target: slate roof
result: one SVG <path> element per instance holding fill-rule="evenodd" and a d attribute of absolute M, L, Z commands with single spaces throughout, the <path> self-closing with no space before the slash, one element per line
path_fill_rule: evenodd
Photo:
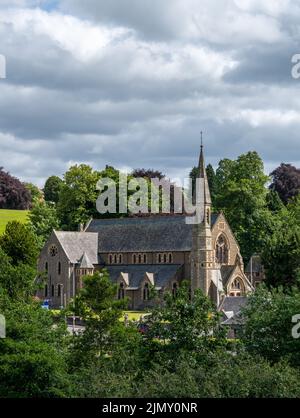
<path fill-rule="evenodd" d="M 117 282 L 118 278 L 119 278 L 121 273 L 128 273 L 129 279 L 129 287 L 140 287 L 141 283 L 144 278 L 146 272 L 154 274 L 154 283 L 156 287 L 164 287 L 175 275 L 182 266 L 181 264 L 173 265 L 160 265 L 129 265 L 107 266 L 105 267 L 108 271 L 113 282 Z"/>
<path fill-rule="evenodd" d="M 90 260 L 89 257 L 88 257 L 86 252 L 85 251 L 79 261 L 79 265 L 81 269 L 82 268 L 88 269 L 93 268 L 93 265 Z"/>
<path fill-rule="evenodd" d="M 78 263 L 82 257 L 85 252 L 91 264 L 98 264 L 98 234 L 89 232 L 79 232 L 53 231 L 60 243 L 71 263 Z"/>
<path fill-rule="evenodd" d="M 246 306 L 248 297 L 242 297 L 226 296 L 220 306 L 219 310 L 221 311 L 228 312 L 233 312 L 235 316 L 242 308 Z"/>
<path fill-rule="evenodd" d="M 99 232 L 99 253 L 120 252 L 141 252 L 174 251 L 190 251 L 192 247 L 192 225 L 185 224 L 185 216 L 180 215 L 176 216 L 160 216 L 144 217 L 109 219 L 93 219 L 87 228 L 87 232 Z M 211 225 L 213 226 L 218 216 L 217 214 L 212 214 L 211 221 Z"/>
<path fill-rule="evenodd" d="M 235 266 L 233 265 L 222 265 L 221 268 L 221 273 L 222 279 L 224 286 L 226 286 L 230 277 L 232 273 L 235 268 Z"/>

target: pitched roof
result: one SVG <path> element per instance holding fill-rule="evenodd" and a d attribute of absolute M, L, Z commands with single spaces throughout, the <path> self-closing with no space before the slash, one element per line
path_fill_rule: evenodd
<path fill-rule="evenodd" d="M 233 265 L 222 265 L 221 268 L 221 273 L 222 279 L 224 286 L 226 286 L 230 278 L 232 273 L 235 268 L 235 266 Z"/>
<path fill-rule="evenodd" d="M 121 273 L 127 273 L 129 280 L 129 287 L 134 287 L 139 288 L 147 272 L 154 275 L 154 283 L 156 287 L 162 287 L 166 285 L 176 274 L 183 265 L 174 265 L 169 265 L 129 265 L 105 266 L 109 273 L 110 277 L 113 282 L 117 282 L 118 278 L 120 277 Z"/>
<path fill-rule="evenodd" d="M 219 308 L 220 311 L 227 312 L 233 312 L 235 316 L 242 308 L 246 306 L 248 298 L 240 296 L 240 297 L 229 296 L 225 296 L 225 297 L 221 304 Z"/>
<path fill-rule="evenodd" d="M 89 232 L 78 232 L 54 231 L 57 238 L 71 263 L 78 263 L 82 257 L 85 252 L 91 264 L 98 264 L 98 234 Z"/>
<path fill-rule="evenodd" d="M 245 272 L 250 273 L 251 273 L 251 259 L 252 261 L 252 272 L 254 273 L 258 273 L 263 272 L 263 268 L 262 261 L 260 255 L 255 254 L 255 255 L 252 256 L 246 267 Z"/>
<path fill-rule="evenodd" d="M 185 223 L 185 216 L 179 215 L 180 216 L 160 216 L 110 219 L 93 219 L 87 228 L 87 232 L 99 232 L 99 253 L 117 252 L 178 251 L 190 251 L 192 247 L 192 225 Z M 211 225 L 213 226 L 218 216 L 217 214 L 212 214 L 211 221 Z"/>
<path fill-rule="evenodd" d="M 88 257 L 86 252 L 85 251 L 79 261 L 79 267 L 82 268 L 89 269 L 93 268 L 93 265 Z"/>

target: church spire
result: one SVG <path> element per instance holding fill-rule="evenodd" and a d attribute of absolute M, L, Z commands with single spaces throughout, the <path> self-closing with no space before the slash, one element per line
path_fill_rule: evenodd
<path fill-rule="evenodd" d="M 204 196 L 204 200 L 205 204 L 211 205 L 211 199 L 210 192 L 207 175 L 204 158 L 204 149 L 202 135 L 202 130 L 201 133 L 201 139 L 200 152 L 198 170 L 198 178 L 203 179 L 204 178 L 202 195 Z"/>

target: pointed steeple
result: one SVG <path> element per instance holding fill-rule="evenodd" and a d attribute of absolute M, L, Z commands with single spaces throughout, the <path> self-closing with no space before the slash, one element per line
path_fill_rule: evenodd
<path fill-rule="evenodd" d="M 204 190 L 202 192 L 204 196 L 204 200 L 205 204 L 211 205 L 211 199 L 209 186 L 207 176 L 205 163 L 204 158 L 204 149 L 202 137 L 202 130 L 201 133 L 201 141 L 200 152 L 198 170 L 199 174 L 199 178 L 200 178 L 204 179 L 203 186 Z"/>

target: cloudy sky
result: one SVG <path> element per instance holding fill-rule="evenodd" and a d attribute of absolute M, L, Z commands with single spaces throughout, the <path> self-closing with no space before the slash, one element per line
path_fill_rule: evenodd
<path fill-rule="evenodd" d="M 291 77 L 291 57 L 300 51 L 300 0 L 100 0 L 0 0 L 0 53 L 7 59 L 7 79 L 0 79 L 0 166 L 26 181 L 32 181 L 42 186 L 45 178 L 53 174 L 62 175 L 71 164 L 84 161 L 99 169 L 108 164 L 124 169 L 141 167 L 159 169 L 172 178 L 186 175 L 197 160 L 201 129 L 204 133 L 207 161 L 215 165 L 223 157 L 233 158 L 249 150 L 257 150 L 263 158 L 267 173 L 282 161 L 300 164 L 300 81 Z"/>

